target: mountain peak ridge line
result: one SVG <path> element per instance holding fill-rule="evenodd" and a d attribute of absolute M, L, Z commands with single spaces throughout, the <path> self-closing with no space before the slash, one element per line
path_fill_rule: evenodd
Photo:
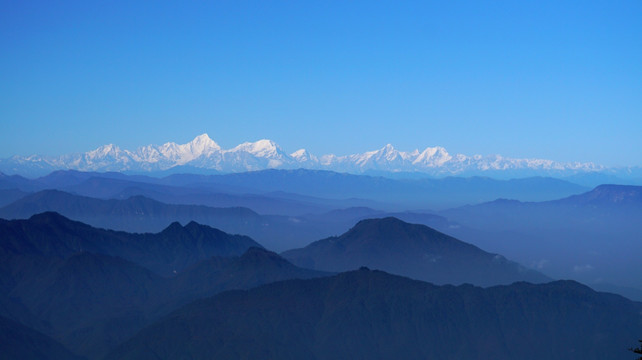
<path fill-rule="evenodd" d="M 122 149 L 114 144 L 106 144 L 88 152 L 53 156 L 32 155 L 28 156 L 16 156 L 6 159 L 0 159 L 0 171 L 21 173 L 30 170 L 49 171 L 67 169 L 86 171 L 138 171 L 142 172 L 163 171 L 182 166 L 222 172 L 238 172 L 268 169 L 291 169 L 300 168 L 329 170 L 352 173 L 363 173 L 367 171 L 416 172 L 437 175 L 455 175 L 473 171 L 477 172 L 523 170 L 551 172 L 580 172 L 603 171 L 606 167 L 590 162 L 560 162 L 551 160 L 528 158 L 522 159 L 493 155 L 484 156 L 478 155 L 451 154 L 442 146 L 427 147 L 423 150 L 399 151 L 390 142 L 380 149 L 347 155 L 328 154 L 320 156 L 312 154 L 304 148 L 288 153 L 272 140 L 263 139 L 253 142 L 245 142 L 229 149 L 224 149 L 204 132 L 186 144 L 167 142 L 161 145 L 151 145 L 141 146 L 134 150 Z"/>

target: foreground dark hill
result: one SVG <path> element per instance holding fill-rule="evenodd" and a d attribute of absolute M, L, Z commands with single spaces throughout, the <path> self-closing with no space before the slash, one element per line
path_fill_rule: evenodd
<path fill-rule="evenodd" d="M 183 305 L 195 299 L 209 296 L 230 289 L 247 289 L 272 282 L 293 279 L 306 279 L 330 275 L 330 273 L 297 267 L 275 253 L 259 248 L 254 247 L 249 249 L 241 257 L 213 257 L 198 263 L 172 279 L 171 287 L 172 301 L 163 307 L 165 310 L 169 308 L 173 309 L 178 305 Z"/>
<path fill-rule="evenodd" d="M 41 275 L 37 281 L 21 283 L 11 291 L 10 296 L 22 302 L 38 319 L 49 325 L 46 331 L 78 354 L 97 359 L 153 321 L 187 303 L 231 289 L 244 289 L 286 279 L 305 279 L 328 275 L 320 272 L 296 267 L 275 254 L 259 248 L 251 248 L 239 257 L 215 257 L 202 261 L 173 278 L 161 278 L 141 267 L 119 258 L 83 252 L 72 256 Z"/>
<path fill-rule="evenodd" d="M 521 283 L 484 289 L 467 285 L 457 286 L 437 286 L 376 271 L 362 269 L 327 278 L 278 282 L 247 291 L 232 291 L 190 304 L 142 331 L 111 354 L 108 359 L 418 359 L 574 360 L 631 359 L 627 349 L 642 331 L 642 305 L 612 294 L 598 293 L 573 281 L 561 281 L 539 285 Z"/>
<path fill-rule="evenodd" d="M 56 258 L 65 258 L 75 253 L 84 251 L 120 257 L 136 263 L 162 275 L 170 275 L 211 256 L 230 256 L 239 255 L 251 247 L 261 247 L 258 243 L 245 236 L 227 234 L 219 230 L 192 222 L 182 227 L 177 221 L 159 233 L 134 234 L 100 229 L 78 222 L 70 220 L 56 213 L 48 212 L 32 216 L 29 220 L 0 221 L 0 258 L 3 259 L 17 255 L 41 257 L 45 261 Z"/>
<path fill-rule="evenodd" d="M 97 360 L 146 325 L 180 306 L 200 298 L 231 289 L 243 289 L 279 280 L 324 276 L 326 273 L 296 267 L 278 256 L 259 247 L 246 237 L 232 236 L 211 228 L 193 223 L 183 227 L 175 223 L 160 234 L 132 234 L 95 229 L 81 223 L 74 222 L 54 213 L 43 213 L 25 221 L 0 222 L 3 235 L 0 239 L 0 315 L 19 321 L 55 339 L 76 353 Z M 149 269 L 172 269 L 176 263 L 186 264 L 170 277 L 162 277 Z M 140 246 L 149 248 L 149 253 L 142 253 Z M 198 240 L 192 245 L 187 235 Z M 201 258 L 211 253 L 224 255 Z M 162 247 L 153 247 L 151 242 L 159 243 Z"/>
<path fill-rule="evenodd" d="M 0 220 L 0 305 L 0 315 L 6 316 L 53 337 L 74 351 L 87 355 L 104 352 L 129 336 L 149 321 L 148 311 L 159 301 L 167 302 L 176 301 L 170 294 L 169 283 L 159 275 L 172 275 L 213 256 L 232 256 L 241 254 L 251 247 L 261 246 L 249 238 L 227 234 L 218 230 L 192 222 L 184 227 L 176 222 L 158 234 L 134 234 L 97 229 L 82 223 L 72 221 L 56 213 L 43 213 L 26 220 L 7 221 Z"/>
<path fill-rule="evenodd" d="M 501 200 L 449 210 L 439 213 L 451 220 L 478 231 L 465 233 L 455 229 L 452 233 L 460 238 L 517 260 L 522 263 L 539 267 L 544 272 L 558 278 L 571 278 L 593 286 L 611 291 L 616 289 L 606 287 L 608 283 L 626 287 L 638 288 L 636 299 L 642 299 L 642 263 L 639 258 L 642 248 L 642 186 L 602 185 L 586 193 L 553 201 L 541 202 L 523 202 L 512 200 Z M 637 291 L 622 289 L 617 292 L 633 297 Z"/>
<path fill-rule="evenodd" d="M 525 268 L 498 255 L 489 253 L 426 226 L 407 223 L 392 217 L 387 218 L 363 220 L 343 235 L 317 241 L 303 248 L 287 251 L 282 254 L 285 258 L 300 266 L 319 270 L 340 272 L 355 269 L 361 266 L 366 266 L 417 279 L 439 284 L 453 284 L 470 283 L 484 286 L 510 283 L 518 281 L 544 282 L 550 280 L 543 275 Z"/>
<path fill-rule="evenodd" d="M 45 335 L 7 318 L 0 316 L 0 359 L 7 360 L 25 360 L 29 359 L 50 360 L 81 360 L 82 358 L 73 354 L 62 345 L 49 337 Z"/>
<path fill-rule="evenodd" d="M 163 278 L 140 266 L 117 257 L 86 252 L 75 254 L 64 260 L 53 261 L 46 270 L 38 271 L 32 279 L 20 279 L 7 295 L 24 305 L 40 322 L 32 325 L 61 342 L 76 353 L 95 358 L 117 345 L 153 319 L 147 312 L 157 301 L 168 298 L 170 294 L 167 290 L 170 280 Z M 14 316 L 9 311 L 5 316 Z M 45 323 L 46 327 L 38 326 Z"/>

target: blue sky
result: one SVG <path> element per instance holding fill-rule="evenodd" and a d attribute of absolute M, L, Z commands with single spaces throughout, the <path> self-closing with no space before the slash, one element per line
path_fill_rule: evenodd
<path fill-rule="evenodd" d="M 340 155 L 376 149 L 390 142 L 402 151 L 439 145 L 454 153 L 544 158 L 563 161 L 592 161 L 609 166 L 642 165 L 642 1 L 448 1 L 438 2 L 316 1 L 204 1 L 200 2 L 122 1 L 1 1 L 0 10 L 0 157 L 34 154 L 54 155 L 91 150 L 108 142 L 127 148 L 173 141 L 184 143 L 205 131 L 224 148 L 263 138 L 273 139 L 289 152 L 304 147 L 319 155 L 332 152 Z"/>

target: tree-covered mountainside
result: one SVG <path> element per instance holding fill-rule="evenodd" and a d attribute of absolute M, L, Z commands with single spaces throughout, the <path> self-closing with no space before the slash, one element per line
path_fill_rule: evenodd
<path fill-rule="evenodd" d="M 452 286 L 438 286 L 377 271 L 361 269 L 331 277 L 307 280 L 291 280 L 268 285 L 246 291 L 231 291 L 187 305 L 145 329 L 111 353 L 108 359 L 248 359 L 268 358 L 289 359 L 469 359 L 525 360 L 627 359 L 630 354 L 627 349 L 642 329 L 642 305 L 616 295 L 600 293 L 573 281 L 561 281 L 537 285 L 521 283 L 484 289 L 470 285 Z"/>

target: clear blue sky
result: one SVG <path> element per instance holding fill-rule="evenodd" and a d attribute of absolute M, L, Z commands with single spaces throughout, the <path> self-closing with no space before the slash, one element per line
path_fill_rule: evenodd
<path fill-rule="evenodd" d="M 0 157 L 34 154 L 54 155 L 91 150 L 108 142 L 127 148 L 173 141 L 184 143 L 205 131 L 224 148 L 263 138 L 273 139 L 289 152 L 305 147 L 318 155 L 331 152 L 340 155 L 379 148 L 389 142 L 403 150 L 439 145 L 454 153 L 546 158 L 564 161 L 592 161 L 606 165 L 642 165 L 642 1 L 443 1 L 437 2 L 317 1 L 196 1 L 7 1 L 0 1 Z"/>

